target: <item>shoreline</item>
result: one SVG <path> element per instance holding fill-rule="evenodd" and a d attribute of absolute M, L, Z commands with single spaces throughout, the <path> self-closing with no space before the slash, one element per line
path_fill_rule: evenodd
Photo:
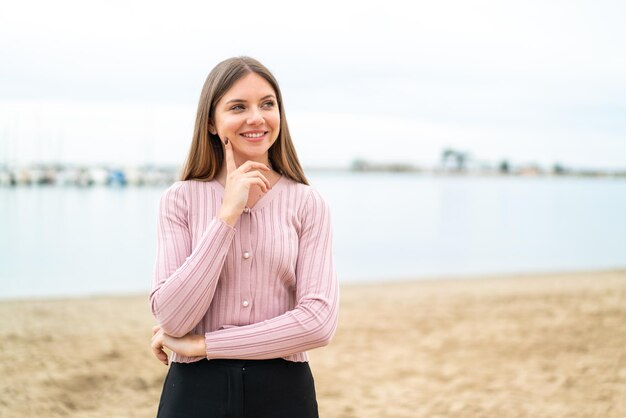
<path fill-rule="evenodd" d="M 449 284 L 454 282 L 467 283 L 490 281 L 513 280 L 519 280 L 546 277 L 572 276 L 604 274 L 626 274 L 626 267 L 618 267 L 602 269 L 541 271 L 513 273 L 496 273 L 461 275 L 454 275 L 403 277 L 395 277 L 387 279 L 381 279 L 349 280 L 340 284 L 341 288 L 359 287 L 397 285 L 424 283 L 436 283 Z M 147 301 L 149 296 L 149 288 L 145 292 L 137 291 L 124 292 L 81 294 L 74 295 L 12 296 L 4 297 L 0 296 L 0 304 L 15 302 L 56 301 L 73 301 L 87 299 L 135 298 L 145 296 Z"/>
<path fill-rule="evenodd" d="M 0 162 L 0 187 L 6 188 L 25 187 L 74 187 L 79 188 L 102 187 L 122 188 L 129 187 L 167 187 L 179 179 L 181 166 L 168 164 L 162 165 L 147 164 L 141 165 L 61 163 L 37 162 L 29 164 L 9 164 Z M 551 167 L 544 167 L 534 164 L 521 164 L 501 166 L 493 162 L 486 166 L 476 167 L 436 165 L 424 166 L 399 162 L 383 163 L 355 159 L 351 165 L 330 167 L 320 166 L 305 167 L 305 172 L 319 174 L 336 173 L 361 175 L 367 174 L 415 175 L 439 178 L 452 177 L 485 178 L 531 178 L 538 179 L 551 178 L 626 179 L 626 169 L 567 167 L 558 164 Z"/>
<path fill-rule="evenodd" d="M 322 418 L 497 417 L 585 417 L 594 416 L 624 418 L 626 409 L 626 269 L 585 272 L 501 275 L 391 281 L 383 283 L 347 283 L 341 285 L 341 308 L 338 331 L 330 345 L 309 352 Z M 147 293 L 118 295 L 98 295 L 85 297 L 0 300 L 0 411 L 11 417 L 44 416 L 54 418 L 154 417 L 167 367 L 154 360 L 149 349 L 151 318 Z"/>

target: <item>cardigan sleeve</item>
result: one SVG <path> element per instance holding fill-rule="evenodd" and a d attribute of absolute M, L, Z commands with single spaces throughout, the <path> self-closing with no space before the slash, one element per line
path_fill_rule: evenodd
<path fill-rule="evenodd" d="M 337 325 L 339 302 L 339 291 L 332 259 L 332 235 L 329 209 L 325 201 L 315 190 L 309 189 L 310 193 L 302 209 L 296 268 L 296 306 L 282 315 L 257 323 L 205 333 L 207 359 L 221 358 L 262 359 L 284 357 L 328 344 L 334 334 Z"/>
<path fill-rule="evenodd" d="M 150 299 L 152 312 L 158 323 L 166 333 L 177 337 L 185 335 L 197 325 L 205 314 L 212 300 L 227 253 L 236 230 L 218 218 L 214 218 L 208 225 L 206 230 L 193 249 L 188 221 L 188 201 L 185 195 L 184 182 L 177 182 L 164 192 L 160 200 L 158 216 L 157 255 Z"/>

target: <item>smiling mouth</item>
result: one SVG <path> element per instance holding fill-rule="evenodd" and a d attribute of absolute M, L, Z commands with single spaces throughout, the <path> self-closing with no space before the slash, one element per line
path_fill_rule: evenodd
<path fill-rule="evenodd" d="M 265 135 L 268 132 L 259 132 L 257 133 L 242 133 L 241 136 L 252 139 L 259 138 Z"/>

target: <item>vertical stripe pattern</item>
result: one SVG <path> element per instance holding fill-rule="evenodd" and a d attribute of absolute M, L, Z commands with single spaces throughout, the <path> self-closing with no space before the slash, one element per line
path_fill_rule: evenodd
<path fill-rule="evenodd" d="M 330 214 L 327 204 L 318 192 L 309 186 L 298 183 L 283 176 L 265 196 L 247 213 L 242 214 L 233 228 L 217 218 L 224 190 L 218 182 L 187 181 L 175 183 L 163 193 L 159 204 L 157 254 L 150 301 L 153 314 L 166 333 L 176 336 L 182 336 L 192 331 L 205 337 L 208 358 L 265 359 L 281 357 L 291 361 L 307 361 L 307 350 L 328 344 L 336 329 L 339 294 L 332 256 L 332 238 Z M 172 361 L 185 363 L 200 360 L 174 354 Z"/>

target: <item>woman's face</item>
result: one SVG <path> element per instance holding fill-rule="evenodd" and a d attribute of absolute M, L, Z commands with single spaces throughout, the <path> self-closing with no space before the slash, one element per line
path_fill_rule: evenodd
<path fill-rule="evenodd" d="M 238 164 L 251 160 L 267 162 L 268 150 L 278 137 L 280 126 L 280 115 L 275 91 L 267 81 L 256 73 L 249 73 L 235 83 L 226 93 L 215 106 L 214 121 L 210 128 L 211 133 L 216 134 L 223 140 L 227 137 L 232 144 L 233 152 Z"/>

